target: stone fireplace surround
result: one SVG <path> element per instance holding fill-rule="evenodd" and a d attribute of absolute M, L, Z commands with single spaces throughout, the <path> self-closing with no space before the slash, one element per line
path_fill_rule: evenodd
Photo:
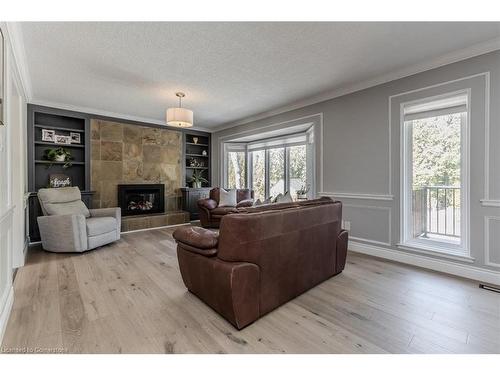
<path fill-rule="evenodd" d="M 118 185 L 125 184 L 161 184 L 165 185 L 164 194 L 164 213 L 144 215 L 125 216 L 122 221 L 122 231 L 126 231 L 149 228 L 182 223 L 190 221 L 188 213 L 180 210 L 181 204 L 180 188 L 183 184 L 182 179 L 182 133 L 175 130 L 91 119 L 91 188 L 95 193 L 92 204 L 94 208 L 118 207 Z"/>

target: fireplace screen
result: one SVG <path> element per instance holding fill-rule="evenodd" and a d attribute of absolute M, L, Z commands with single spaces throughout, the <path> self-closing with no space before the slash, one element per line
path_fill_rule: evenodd
<path fill-rule="evenodd" d="M 118 185 L 118 197 L 120 206 L 122 211 L 122 215 L 126 216 L 129 215 L 141 215 L 164 212 L 164 185 L 158 184 L 153 185 L 151 184 L 141 184 L 137 185 Z"/>

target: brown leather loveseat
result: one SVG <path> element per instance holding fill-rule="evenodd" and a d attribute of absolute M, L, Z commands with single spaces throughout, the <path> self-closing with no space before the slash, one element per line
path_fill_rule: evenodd
<path fill-rule="evenodd" d="M 198 200 L 197 204 L 198 206 L 201 225 L 205 228 L 219 228 L 221 218 L 229 213 L 239 212 L 239 208 L 250 207 L 253 205 L 253 196 L 254 198 L 253 190 L 247 189 L 237 189 L 236 191 L 237 205 L 233 207 L 231 206 L 219 207 L 220 188 L 217 187 L 210 190 L 209 198 L 202 199 Z"/>
<path fill-rule="evenodd" d="M 318 284 L 339 273 L 345 268 L 348 234 L 341 229 L 342 203 L 327 198 L 320 199 L 298 203 L 286 203 L 248 208 L 243 212 L 227 215 L 222 218 L 219 233 L 198 227 L 189 226 L 178 228 L 173 235 L 178 244 L 177 253 L 182 278 L 187 288 L 240 330 L 267 313 Z"/>

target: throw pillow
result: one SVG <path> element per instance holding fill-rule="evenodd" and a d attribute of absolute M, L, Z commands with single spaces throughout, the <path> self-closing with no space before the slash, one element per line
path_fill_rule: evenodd
<path fill-rule="evenodd" d="M 273 203 L 272 201 L 272 197 L 270 197 L 266 199 L 262 202 L 263 206 L 265 204 L 269 204 Z"/>
<path fill-rule="evenodd" d="M 237 204 L 236 190 L 226 190 L 221 188 L 220 190 L 219 203 L 218 207 L 235 207 Z"/>
<path fill-rule="evenodd" d="M 279 203 L 282 196 L 283 196 L 280 192 L 274 199 L 272 202 L 273 203 Z"/>
<path fill-rule="evenodd" d="M 277 203 L 289 203 L 293 202 L 293 199 L 290 192 L 288 190 L 285 194 L 285 195 L 279 194 L 276 200 Z"/>

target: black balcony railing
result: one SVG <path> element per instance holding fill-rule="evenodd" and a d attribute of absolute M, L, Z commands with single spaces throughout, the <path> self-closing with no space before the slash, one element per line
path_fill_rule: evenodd
<path fill-rule="evenodd" d="M 460 214 L 461 200 L 460 187 L 450 186 L 424 186 L 413 190 L 413 232 L 414 238 L 421 237 L 429 237 L 429 235 L 437 235 L 455 237 L 460 237 Z"/>

